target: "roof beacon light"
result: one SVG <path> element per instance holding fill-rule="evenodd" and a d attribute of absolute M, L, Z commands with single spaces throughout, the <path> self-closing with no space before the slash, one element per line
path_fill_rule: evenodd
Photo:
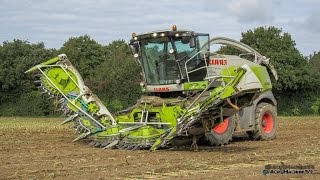
<path fill-rule="evenodd" d="M 172 25 L 172 30 L 175 31 L 177 30 L 177 26 L 176 25 Z"/>

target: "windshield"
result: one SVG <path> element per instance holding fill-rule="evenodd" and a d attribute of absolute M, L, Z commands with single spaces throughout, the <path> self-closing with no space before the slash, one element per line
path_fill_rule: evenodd
<path fill-rule="evenodd" d="M 142 62 L 146 78 L 148 84 L 171 84 L 175 83 L 175 80 L 179 80 L 181 75 L 179 70 L 178 65 L 176 60 L 183 60 L 188 59 L 195 54 L 195 48 L 190 48 L 189 41 L 184 40 L 183 38 L 175 37 L 176 38 L 168 37 L 158 37 L 160 38 L 146 39 L 141 41 L 142 49 Z M 175 48 L 174 48 L 172 43 L 174 43 Z"/>
<path fill-rule="evenodd" d="M 145 72 L 146 78 L 148 84 L 169 84 L 174 82 L 174 80 L 179 79 L 178 73 L 176 73 L 178 69 L 177 68 L 174 55 L 169 52 L 172 47 L 172 45 L 168 37 L 162 37 L 155 39 L 149 39 L 142 41 L 142 54 L 143 64 Z"/>

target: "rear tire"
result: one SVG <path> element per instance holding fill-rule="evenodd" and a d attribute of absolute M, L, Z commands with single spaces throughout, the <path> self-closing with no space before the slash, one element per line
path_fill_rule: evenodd
<path fill-rule="evenodd" d="M 232 140 L 232 136 L 234 132 L 235 128 L 235 116 L 231 116 L 224 119 L 224 121 L 211 127 L 211 128 L 206 134 L 207 139 L 209 144 L 218 146 L 227 144 Z"/>
<path fill-rule="evenodd" d="M 276 137 L 277 127 L 278 127 L 277 116 L 276 107 L 268 103 L 266 103 L 262 102 L 257 105 L 255 115 L 255 129 L 254 131 L 248 132 L 249 137 L 255 140 L 270 140 L 275 138 Z"/>

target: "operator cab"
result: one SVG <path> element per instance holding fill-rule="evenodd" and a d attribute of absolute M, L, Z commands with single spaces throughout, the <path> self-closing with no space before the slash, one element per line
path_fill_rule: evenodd
<path fill-rule="evenodd" d="M 177 30 L 176 26 L 174 25 L 171 30 L 158 31 L 137 35 L 133 33 L 129 44 L 133 50 L 134 56 L 138 61 L 142 67 L 144 79 L 147 85 L 156 86 L 179 84 L 187 82 L 203 81 L 207 74 L 207 62 L 209 54 L 209 34 L 197 33 L 185 30 Z M 177 91 L 180 91 L 179 88 L 173 88 Z"/>

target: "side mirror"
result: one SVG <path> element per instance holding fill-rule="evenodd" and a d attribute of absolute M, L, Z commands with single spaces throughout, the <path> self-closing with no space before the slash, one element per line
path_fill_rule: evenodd
<path fill-rule="evenodd" d="M 189 43 L 190 48 L 195 48 L 196 46 L 196 41 L 195 37 L 191 37 Z"/>
<path fill-rule="evenodd" d="M 129 44 L 131 51 L 136 59 L 137 58 L 139 57 L 139 53 L 140 49 L 139 42 L 130 42 Z"/>
<path fill-rule="evenodd" d="M 139 43 L 138 42 L 134 42 L 129 44 L 131 48 L 131 50 L 132 50 L 135 57 L 136 57 L 136 53 L 138 55 L 140 48 Z"/>
<path fill-rule="evenodd" d="M 136 41 L 136 43 L 132 43 L 134 44 L 132 45 L 134 49 L 135 53 L 138 52 L 139 52 L 139 45 Z"/>

